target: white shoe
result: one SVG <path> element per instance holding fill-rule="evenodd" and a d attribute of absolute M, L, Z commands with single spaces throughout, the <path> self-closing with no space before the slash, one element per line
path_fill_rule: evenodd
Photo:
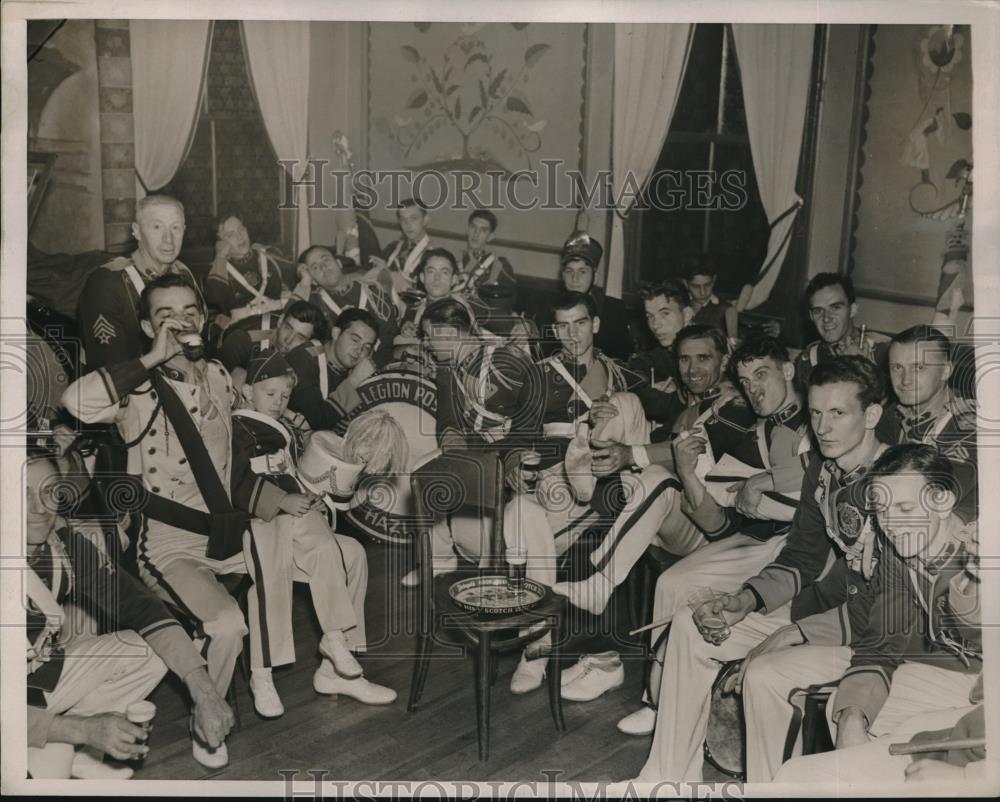
<path fill-rule="evenodd" d="M 593 663 L 614 666 L 620 664 L 620 654 L 616 651 L 606 651 L 606 652 L 591 654 L 583 654 L 576 663 L 569 668 L 562 671 L 561 678 L 561 684 L 565 685 L 576 680 L 586 672 L 587 666 Z"/>
<path fill-rule="evenodd" d="M 537 658 L 533 660 L 528 660 L 523 652 L 521 659 L 511 679 L 510 689 L 513 694 L 524 694 L 532 691 L 541 686 L 545 674 L 548 658 Z"/>
<path fill-rule="evenodd" d="M 359 677 L 363 674 L 362 666 L 350 651 L 343 631 L 337 630 L 324 634 L 319 644 L 319 652 L 332 663 L 337 673 L 346 678 L 351 679 Z"/>
<path fill-rule="evenodd" d="M 127 767 L 116 768 L 104 762 L 84 749 L 74 753 L 71 769 L 71 777 L 81 779 L 114 780 L 128 780 L 135 774 L 133 768 Z"/>
<path fill-rule="evenodd" d="M 575 606 L 596 616 L 601 615 L 605 610 L 615 588 L 615 584 L 602 573 L 598 571 L 586 580 L 575 582 L 560 582 L 552 585 L 552 592 L 564 596 Z"/>
<path fill-rule="evenodd" d="M 573 701 L 593 701 L 608 691 L 620 687 L 624 682 L 624 667 L 618 659 L 613 660 L 601 655 L 587 655 L 577 664 L 582 666 L 582 670 L 567 683 L 562 684 L 561 691 L 562 698 Z"/>
<path fill-rule="evenodd" d="M 194 731 L 193 724 L 189 719 L 189 725 L 192 741 L 192 753 L 195 760 L 204 767 L 211 769 L 217 769 L 224 768 L 229 763 L 227 746 L 224 740 L 218 747 L 213 748 L 207 745 Z"/>
<path fill-rule="evenodd" d="M 369 705 L 384 705 L 392 703 L 397 697 L 396 692 L 390 688 L 372 683 L 363 677 L 350 679 L 340 676 L 329 662 L 324 661 L 314 674 L 313 681 L 314 690 L 318 693 L 325 695 L 337 695 L 342 694 Z"/>
<path fill-rule="evenodd" d="M 653 733 L 656 721 L 656 710 L 644 704 L 642 707 L 622 718 L 617 724 L 617 729 L 624 734 L 643 736 Z"/>
<path fill-rule="evenodd" d="M 249 686 L 256 710 L 262 717 L 269 718 L 280 717 L 285 711 L 270 674 L 256 671 L 252 671 Z"/>

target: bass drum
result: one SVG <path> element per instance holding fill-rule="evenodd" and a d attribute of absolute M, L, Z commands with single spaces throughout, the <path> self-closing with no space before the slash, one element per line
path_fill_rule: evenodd
<path fill-rule="evenodd" d="M 703 747 L 703 752 L 706 765 L 704 775 L 706 780 L 731 778 L 741 781 L 745 780 L 745 730 L 741 698 L 738 694 L 723 692 L 727 680 L 739 672 L 742 662 L 738 660 L 724 663 L 713 685 L 709 720 Z M 713 776 L 713 769 L 719 776 Z"/>
<path fill-rule="evenodd" d="M 410 368 L 391 364 L 385 371 L 370 378 L 357 388 L 362 401 L 355 415 L 373 409 L 386 410 L 401 425 L 407 436 L 409 456 L 406 472 L 396 476 L 364 476 L 359 483 L 351 507 L 345 514 L 349 528 L 388 543 L 409 544 L 415 535 L 415 513 L 410 484 L 410 473 L 417 467 L 428 460 L 437 449 L 436 428 L 437 397 L 434 382 Z"/>

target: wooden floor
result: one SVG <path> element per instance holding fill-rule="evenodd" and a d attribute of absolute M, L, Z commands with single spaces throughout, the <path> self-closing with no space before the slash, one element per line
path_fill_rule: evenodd
<path fill-rule="evenodd" d="M 491 750 L 488 762 L 479 762 L 471 658 L 437 649 L 418 712 L 406 712 L 412 665 L 414 604 L 418 591 L 400 587 L 399 551 L 377 543 L 366 543 L 370 573 L 367 612 L 369 653 L 361 658 L 367 678 L 397 690 L 398 700 L 386 707 L 367 706 L 343 696 L 333 699 L 315 694 L 310 681 L 320 659 L 316 651 L 319 635 L 306 587 L 295 587 L 296 664 L 274 671 L 275 682 L 287 710 L 282 718 L 266 720 L 257 716 L 244 679 L 238 678 L 241 727 L 228 738 L 229 766 L 216 772 L 206 769 L 193 760 L 187 729 L 188 701 L 182 685 L 171 675 L 151 696 L 159 711 L 150 738 L 151 751 L 135 779 L 281 780 L 280 771 L 297 770 L 301 779 L 308 780 L 307 770 L 325 769 L 329 780 L 516 780 L 545 782 L 556 773 L 559 780 L 618 781 L 636 776 L 646 758 L 652 737 L 622 736 L 614 725 L 623 714 L 635 709 L 640 698 L 643 667 L 641 646 L 626 641 L 618 644 L 596 633 L 601 624 L 617 619 L 619 632 L 626 632 L 625 610 L 612 608 L 599 620 L 589 619 L 591 631 L 574 640 L 572 650 L 588 652 L 618 649 L 626 663 L 626 684 L 590 703 L 563 702 L 567 731 L 559 735 L 550 716 L 545 686 L 522 697 L 510 694 L 509 681 L 519 656 L 503 656 L 492 697 Z M 708 769 L 706 779 L 718 778 Z"/>

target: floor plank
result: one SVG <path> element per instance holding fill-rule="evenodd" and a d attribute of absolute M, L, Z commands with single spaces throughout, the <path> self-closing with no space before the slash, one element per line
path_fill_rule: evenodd
<path fill-rule="evenodd" d="M 618 649 L 626 663 L 626 684 L 589 703 L 563 702 L 567 732 L 559 734 L 550 717 L 546 687 L 520 697 L 510 693 L 509 682 L 519 655 L 502 655 L 497 682 L 492 691 L 491 752 L 488 762 L 479 762 L 471 658 L 437 647 L 420 706 L 414 714 L 406 711 L 412 667 L 412 630 L 417 592 L 400 587 L 398 553 L 379 543 L 366 543 L 371 576 L 366 611 L 370 649 L 361 659 L 368 679 L 396 689 L 399 698 L 390 706 L 370 707 L 343 696 L 333 699 L 317 695 L 312 688 L 312 675 L 319 662 L 317 647 L 320 634 L 305 586 L 296 588 L 294 603 L 297 663 L 274 671 L 275 682 L 287 711 L 278 719 L 264 720 L 255 713 L 245 679 L 238 679 L 241 728 L 228 739 L 230 762 L 225 769 L 211 772 L 193 761 L 187 729 L 188 707 L 183 686 L 174 678 L 164 682 L 151 696 L 159 710 L 150 739 L 151 752 L 135 775 L 137 779 L 281 780 L 281 770 L 297 770 L 302 780 L 310 769 L 326 770 L 328 779 L 520 781 L 546 782 L 546 777 L 580 781 L 620 780 L 635 776 L 645 761 L 651 738 L 622 736 L 614 727 L 619 717 L 635 708 L 641 694 L 642 673 L 641 646 L 620 637 L 617 644 L 600 632 L 615 622 L 619 633 L 627 630 L 625 610 L 613 609 L 599 620 L 589 619 L 590 632 L 573 640 L 571 652 Z M 567 667 L 575 658 L 565 657 Z"/>

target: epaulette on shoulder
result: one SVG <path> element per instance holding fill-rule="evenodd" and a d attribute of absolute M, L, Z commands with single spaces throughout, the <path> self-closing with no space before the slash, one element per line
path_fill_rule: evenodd
<path fill-rule="evenodd" d="M 119 256 L 105 263 L 101 267 L 110 271 L 121 271 L 133 264 L 132 260 L 130 258 L 123 256 Z"/>
<path fill-rule="evenodd" d="M 951 410 L 958 428 L 975 430 L 977 423 L 977 405 L 975 400 L 962 397 L 956 396 L 951 405 Z"/>

